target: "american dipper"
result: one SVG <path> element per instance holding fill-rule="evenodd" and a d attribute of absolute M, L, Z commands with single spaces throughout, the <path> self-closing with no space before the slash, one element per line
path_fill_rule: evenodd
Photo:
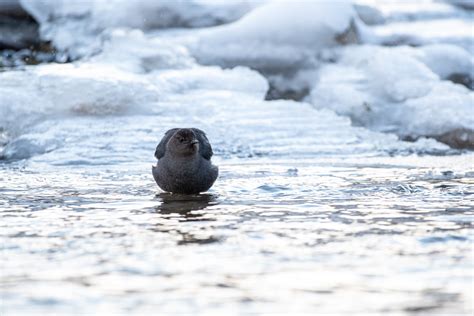
<path fill-rule="evenodd" d="M 213 154 L 212 148 L 205 134 L 202 130 L 195 128 L 175 128 L 167 131 L 155 150 L 155 156 L 158 160 L 157 166 L 152 167 L 153 176 L 156 182 L 161 189 L 168 192 L 186 194 L 197 194 L 208 190 L 213 184 L 217 178 L 218 174 L 218 167 L 213 165 L 210 160 Z"/>

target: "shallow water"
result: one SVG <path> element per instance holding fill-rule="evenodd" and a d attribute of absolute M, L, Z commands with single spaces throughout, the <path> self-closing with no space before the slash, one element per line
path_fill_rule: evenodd
<path fill-rule="evenodd" d="M 217 313 L 328 313 L 468 313 L 472 308 L 472 225 L 474 184 L 473 153 L 452 150 L 434 141 L 401 142 L 394 135 L 382 134 L 351 126 L 350 121 L 329 111 L 314 109 L 310 104 L 287 101 L 263 101 L 238 92 L 215 90 L 194 90 L 169 96 L 143 115 L 97 115 L 93 113 L 73 113 L 66 117 L 51 116 L 24 131 L 24 135 L 6 146 L 13 150 L 24 151 L 28 159 L 3 161 L 0 165 L 0 206 L 2 246 L 2 312 L 7 315 L 56 313 L 72 314 Z M 215 152 L 213 160 L 220 168 L 220 177 L 209 193 L 196 196 L 179 196 L 160 193 L 151 174 L 154 149 L 165 129 L 176 126 L 197 126 L 207 131 Z"/>
<path fill-rule="evenodd" d="M 221 176 L 209 193 L 195 196 L 184 196 L 159 193 L 147 164 L 128 162 L 106 165 L 46 166 L 40 161 L 21 161 L 0 165 L 0 197 L 2 246 L 3 312 L 8 315 L 51 312 L 66 313 L 141 313 L 154 312 L 187 313 L 228 312 L 232 306 L 234 313 L 354 312 L 431 313 L 462 314 L 472 309 L 473 228 L 472 224 L 474 184 L 473 154 L 446 156 L 398 156 L 376 155 L 372 157 L 330 155 L 297 159 L 290 153 L 287 157 L 215 158 L 220 167 Z"/>

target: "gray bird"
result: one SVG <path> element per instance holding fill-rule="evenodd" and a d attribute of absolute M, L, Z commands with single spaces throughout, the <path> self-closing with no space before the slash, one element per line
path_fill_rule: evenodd
<path fill-rule="evenodd" d="M 218 167 L 213 165 L 210 160 L 213 154 L 212 148 L 205 134 L 202 130 L 195 128 L 175 128 L 167 131 L 155 150 L 155 156 L 158 160 L 157 166 L 152 167 L 153 176 L 156 182 L 161 189 L 168 192 L 186 194 L 197 194 L 208 190 L 213 184 L 217 178 L 218 174 Z"/>

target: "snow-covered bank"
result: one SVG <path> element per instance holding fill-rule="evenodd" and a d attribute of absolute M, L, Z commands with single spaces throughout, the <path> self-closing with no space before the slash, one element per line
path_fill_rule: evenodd
<path fill-rule="evenodd" d="M 321 1 L 310 1 L 296 2 L 274 1 L 261 5 L 237 21 L 229 24 L 203 30 L 191 36 L 186 33 L 173 39 L 187 46 L 199 63 L 209 65 L 218 65 L 222 67 L 233 67 L 241 65 L 257 70 L 265 76 L 269 81 L 271 89 L 268 96 L 269 99 L 287 98 L 300 100 L 310 87 L 319 66 L 325 62 L 325 52 L 335 47 L 349 44 L 359 43 L 364 36 L 368 36 L 366 27 L 360 20 L 350 1 L 325 2 Z"/>
<path fill-rule="evenodd" d="M 370 127 L 376 130 L 396 133 L 404 138 L 416 138 L 420 136 L 433 136 L 455 147 L 465 147 L 474 148 L 474 93 L 464 86 L 440 79 L 449 77 L 454 74 L 472 70 L 473 58 L 459 47 L 445 46 L 427 46 L 419 49 L 406 47 L 392 48 L 385 48 L 370 46 L 348 47 L 340 51 L 340 58 L 336 63 L 327 65 L 321 68 L 318 81 L 311 92 L 310 101 L 318 108 L 331 108 L 340 114 L 350 116 L 356 124 Z"/>
<path fill-rule="evenodd" d="M 213 66 L 200 66 L 192 59 L 184 48 L 160 39 L 150 40 L 139 31 L 116 31 L 109 36 L 101 54 L 89 59 L 69 64 L 53 64 L 30 67 L 22 71 L 0 72 L 0 93 L 3 97 L 0 106 L 0 126 L 7 131 L 11 138 L 1 154 L 7 159 L 20 159 L 39 154 L 45 154 L 58 163 L 111 163 L 111 156 L 104 155 L 100 160 L 95 152 L 110 147 L 111 138 L 116 140 L 119 149 L 115 149 L 121 156 L 112 161 L 122 161 L 124 153 L 120 150 L 134 146 L 135 138 L 127 136 L 146 132 L 147 143 L 139 148 L 153 149 L 155 140 L 163 131 L 176 125 L 203 127 L 216 141 L 221 155 L 296 155 L 300 156 L 329 153 L 363 154 L 370 155 L 392 152 L 446 152 L 447 148 L 435 142 L 423 141 L 413 144 L 397 141 L 395 136 L 371 132 L 362 128 L 352 127 L 349 120 L 326 110 L 314 110 L 309 104 L 286 101 L 270 102 L 263 100 L 268 87 L 267 81 L 255 71 L 242 67 L 223 69 Z M 137 159 L 146 158 L 146 151 L 129 153 Z M 232 130 L 233 137 L 222 136 Z"/>
<path fill-rule="evenodd" d="M 341 2 L 335 4 L 317 2 L 292 4 L 283 2 L 264 4 L 236 22 L 199 33 L 196 40 L 186 42 L 191 52 L 201 63 L 216 64 L 226 67 L 244 65 L 258 70 L 268 78 L 277 96 L 300 96 L 310 91 L 310 100 L 319 108 L 330 108 L 342 115 L 350 116 L 355 124 L 386 132 L 393 132 L 405 139 L 416 139 L 421 136 L 434 137 L 457 148 L 474 148 L 474 128 L 472 112 L 472 92 L 460 85 L 451 82 L 461 83 L 471 89 L 474 77 L 473 56 L 463 48 L 471 40 L 466 28 L 461 28 L 460 36 L 446 40 L 450 32 L 414 33 L 410 39 L 426 45 L 419 48 L 399 47 L 384 47 L 373 45 L 343 47 L 348 44 L 365 42 L 381 44 L 407 37 L 393 23 L 369 28 L 356 15 L 356 11 L 366 20 L 378 12 L 358 9 L 354 12 L 351 3 Z M 446 4 L 425 4 L 425 18 L 443 16 L 448 24 L 452 15 L 465 18 L 466 14 Z M 391 15 L 402 14 L 392 8 Z M 446 42 L 458 44 L 430 44 L 428 43 Z M 461 19 L 456 23 L 469 23 Z M 391 16 L 396 21 L 404 19 Z M 390 17 L 387 9 L 385 19 Z M 433 13 L 443 11 L 441 16 Z M 381 28 L 386 29 L 385 33 L 380 33 Z"/>
<path fill-rule="evenodd" d="M 191 44 L 191 50 L 200 62 L 207 64 L 218 64 L 225 67 L 241 65 L 268 72 L 287 71 L 313 66 L 317 52 L 325 48 L 336 46 L 345 41 L 357 41 L 356 38 L 347 39 L 343 36 L 352 31 L 354 21 L 356 17 L 352 5 L 347 1 L 339 1 L 335 3 L 325 2 L 302 2 L 290 3 L 278 1 L 261 6 L 246 15 L 238 21 L 230 24 L 210 29 L 202 34 L 197 42 Z"/>
<path fill-rule="evenodd" d="M 76 1 L 60 0 L 20 0 L 22 5 L 41 25 L 40 31 L 43 39 L 52 41 L 58 49 L 66 51 L 74 58 L 85 56 L 100 51 L 102 43 L 101 33 L 107 30 L 126 27 L 147 30 L 170 27 L 199 27 L 215 25 L 234 21 L 253 8 L 254 5 L 247 1 L 239 1 L 223 2 L 208 0 L 176 1 L 163 1 L 143 0 L 139 1 L 117 0 Z"/>
<path fill-rule="evenodd" d="M 29 155 L 15 153 L 14 139 L 31 132 L 31 128 L 45 120 L 85 116 L 121 116 L 157 114 L 162 112 L 164 102 L 179 95 L 195 95 L 194 91 L 200 91 L 206 96 L 221 92 L 230 94 L 230 100 L 222 105 L 230 112 L 233 107 L 241 110 L 239 98 L 252 98 L 263 107 L 272 104 L 262 101 L 270 83 L 274 98 L 288 97 L 298 100 L 309 94 L 308 100 L 318 109 L 330 109 L 342 116 L 350 116 L 353 124 L 384 132 L 394 133 L 406 139 L 417 139 L 425 136 L 434 137 L 455 147 L 471 148 L 473 126 L 471 113 L 472 91 L 450 81 L 461 82 L 471 88 L 474 76 L 472 54 L 457 46 L 435 44 L 415 48 L 378 46 L 394 34 L 377 35 L 377 28 L 390 29 L 393 21 L 408 20 L 395 17 L 381 6 L 353 6 L 350 1 L 326 2 L 251 2 L 241 1 L 225 4 L 208 1 L 176 2 L 128 1 L 103 1 L 70 2 L 59 0 L 28 1 L 21 0 L 21 4 L 41 23 L 41 35 L 72 56 L 83 58 L 69 65 L 42 65 L 21 71 L 1 73 L 0 127 L 11 141 L 3 155 L 11 158 Z M 436 4 L 433 12 L 443 11 L 435 18 L 455 16 L 462 20 L 465 12 L 446 4 Z M 156 29 L 178 26 L 193 27 L 233 22 L 214 27 L 165 32 Z M 363 23 L 372 19 L 374 27 Z M 200 102 L 216 102 L 205 97 Z M 440 41 L 440 37 L 433 37 L 431 41 Z M 430 5 L 426 5 L 425 12 L 430 11 Z M 364 45 L 365 41 L 375 45 Z"/>

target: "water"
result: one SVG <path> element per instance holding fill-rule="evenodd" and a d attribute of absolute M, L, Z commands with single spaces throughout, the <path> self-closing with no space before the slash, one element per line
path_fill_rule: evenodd
<path fill-rule="evenodd" d="M 17 162 L 1 169 L 2 262 L 4 311 L 9 315 L 16 312 L 44 314 L 53 310 L 59 313 L 146 313 L 154 311 L 180 313 L 212 312 L 221 313 L 225 311 L 285 313 L 321 311 L 335 313 L 357 312 L 444 313 L 467 313 L 472 306 L 472 228 L 474 174 L 462 171 L 472 162 L 472 155 L 431 157 L 376 157 L 368 159 L 320 158 L 299 161 L 263 158 L 219 161 L 221 176 L 210 193 L 194 196 L 182 196 L 159 193 L 148 169 L 139 163 L 119 166 L 56 167 L 40 171 Z"/>
<path fill-rule="evenodd" d="M 198 65 L 183 47 L 172 41 L 174 34 L 192 36 L 207 30 L 155 31 L 151 33 L 121 30 L 104 34 L 103 54 L 64 65 L 25 66 L 21 71 L 4 70 L 0 75 L 0 153 L 1 315 L 139 314 L 326 314 L 465 315 L 473 312 L 473 276 L 474 152 L 455 150 L 432 139 L 421 138 L 414 142 L 400 141 L 397 136 L 354 126 L 349 118 L 304 102 L 263 100 L 268 88 L 268 78 L 243 67 L 232 69 Z M 154 150 L 165 130 L 175 127 L 197 127 L 206 131 L 214 149 L 213 163 L 220 167 L 220 176 L 210 192 L 190 196 L 162 193 L 155 184 L 151 172 Z M 382 12 L 392 25 L 374 26 L 375 31 L 405 35 L 398 25 L 413 25 L 412 19 L 466 18 L 467 13 L 449 6 L 431 3 L 419 12 L 386 7 Z M 72 21 L 67 17 L 53 23 L 70 23 L 87 28 L 94 15 L 77 16 Z M 317 68 L 281 82 L 293 87 L 305 74 L 310 82 Z M 446 40 L 423 33 L 429 43 Z M 466 46 L 466 34 L 459 32 L 460 46 Z M 441 114 L 431 119 L 444 122 L 447 118 Z M 78 35 L 74 46 L 85 40 Z M 87 32 L 87 36 L 98 39 L 98 35 Z M 78 45 L 78 52 L 88 48 Z"/>

